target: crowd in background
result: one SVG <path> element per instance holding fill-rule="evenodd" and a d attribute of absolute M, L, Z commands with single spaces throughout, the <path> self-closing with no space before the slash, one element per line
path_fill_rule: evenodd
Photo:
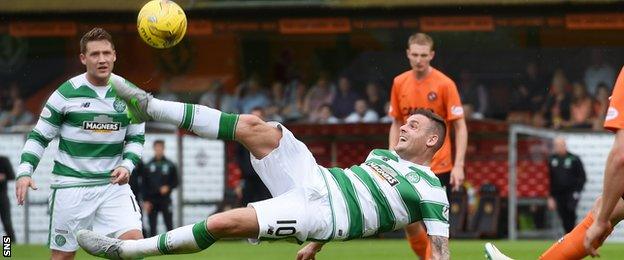
<path fill-rule="evenodd" d="M 463 69 L 456 73 L 445 72 L 455 80 L 468 120 L 485 119 L 496 113 L 501 113 L 492 104 L 496 102 L 506 102 L 507 111 L 504 119 L 510 123 L 522 123 L 540 127 L 559 129 L 579 128 L 600 130 L 609 104 L 609 98 L 617 73 L 616 68 L 605 61 L 604 54 L 599 50 L 592 50 L 583 75 L 574 75 L 575 81 L 560 67 L 548 72 L 536 62 L 528 62 L 524 71 L 518 73 L 515 80 L 509 82 L 510 93 L 502 100 L 493 90 L 497 86 L 486 86 L 479 77 L 480 72 Z M 195 102 L 231 113 L 249 113 L 253 110 L 262 110 L 265 118 L 270 121 L 289 123 L 338 124 L 343 123 L 389 123 L 392 119 L 388 116 L 390 84 L 373 81 L 356 84 L 347 76 L 340 75 L 334 78 L 328 73 L 321 73 L 309 82 L 298 79 L 283 81 L 266 82 L 263 77 L 253 74 L 241 81 L 233 91 L 227 91 L 221 82 L 211 82 L 208 90 L 200 95 L 198 100 L 180 100 L 178 93 L 170 92 L 170 86 L 164 85 L 157 97 L 168 100 Z M 30 125 L 36 122 L 36 116 L 24 108 L 24 102 L 18 83 L 13 83 L 6 87 L 0 88 L 0 129 L 5 132 L 19 130 L 26 125 Z"/>
<path fill-rule="evenodd" d="M 389 100 L 387 90 L 383 89 L 375 82 L 370 82 L 364 86 L 353 87 L 350 79 L 341 75 L 336 81 L 332 80 L 325 74 L 321 74 L 310 87 L 300 80 L 292 80 L 288 82 L 274 81 L 266 88 L 258 77 L 252 76 L 238 85 L 234 93 L 226 93 L 219 82 L 213 82 L 209 90 L 200 97 L 199 104 L 218 108 L 223 111 L 233 113 L 249 113 L 255 109 L 262 109 L 265 118 L 270 121 L 329 124 L 346 123 L 367 123 L 390 122 L 386 115 Z"/>
<path fill-rule="evenodd" d="M 25 108 L 25 101 L 20 92 L 19 85 L 13 81 L 7 88 L 0 88 L 0 132 L 19 131 L 25 129 L 29 129 L 31 125 L 36 122 L 35 117 L 32 113 Z"/>
<path fill-rule="evenodd" d="M 603 55 L 600 51 L 596 50 L 591 53 L 591 58 L 583 74 L 575 81 L 570 81 L 567 73 L 561 68 L 555 69 L 550 78 L 545 77 L 535 62 L 528 63 L 525 71 L 516 85 L 512 97 L 510 111 L 507 118 L 509 122 L 524 123 L 539 127 L 550 127 L 556 129 L 566 129 L 575 128 L 601 130 L 602 126 L 609 104 L 609 97 L 617 75 L 617 69 L 605 62 Z"/>

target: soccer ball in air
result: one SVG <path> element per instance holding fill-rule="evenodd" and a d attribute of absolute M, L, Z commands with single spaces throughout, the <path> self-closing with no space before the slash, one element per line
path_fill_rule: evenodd
<path fill-rule="evenodd" d="M 171 47 L 179 43 L 185 34 L 187 25 L 186 15 L 180 6 L 173 2 L 168 0 L 152 0 L 144 5 L 138 14 L 137 23 L 138 32 L 141 38 L 148 44 L 153 47 L 162 49 Z"/>

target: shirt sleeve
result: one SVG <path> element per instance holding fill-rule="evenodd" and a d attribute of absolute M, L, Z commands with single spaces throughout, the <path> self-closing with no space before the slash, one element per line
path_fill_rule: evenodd
<path fill-rule="evenodd" d="M 450 80 L 446 89 L 446 96 L 445 105 L 447 112 L 447 116 L 446 121 L 453 121 L 464 117 L 464 113 L 462 105 L 456 84 L 451 80 Z"/>
<path fill-rule="evenodd" d="M 614 132 L 619 129 L 624 129 L 624 67 L 620 73 L 616 81 L 612 94 L 610 98 L 610 104 L 605 118 L 604 127 L 606 129 Z"/>
<path fill-rule="evenodd" d="M 122 162 L 119 166 L 125 167 L 128 171 L 132 172 L 141 159 L 145 139 L 144 135 L 145 123 L 139 124 L 132 124 L 128 125 L 123 152 L 123 158 Z"/>
<path fill-rule="evenodd" d="M 125 167 L 131 173 L 141 160 L 145 139 L 145 123 L 141 123 L 139 124 L 129 124 L 127 128 L 124 147 L 123 152 L 122 161 L 119 166 Z M 137 87 L 132 82 L 126 81 L 130 86 Z"/>
<path fill-rule="evenodd" d="M 448 221 L 449 215 L 449 205 L 438 203 L 434 203 L 425 201 L 421 201 L 420 206 L 424 224 L 427 230 L 427 234 L 433 236 L 438 236 L 449 237 L 449 225 Z"/>
<path fill-rule="evenodd" d="M 31 176 L 38 165 L 43 154 L 50 141 L 57 136 L 64 119 L 64 104 L 66 103 L 64 98 L 57 90 L 47 100 L 42 110 L 39 118 L 33 130 L 28 134 L 27 139 L 21 152 L 20 163 L 18 167 L 18 174 L 17 178 L 24 176 Z"/>

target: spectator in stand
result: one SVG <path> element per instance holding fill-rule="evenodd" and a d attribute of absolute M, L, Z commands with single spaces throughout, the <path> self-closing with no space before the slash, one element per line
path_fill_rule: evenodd
<path fill-rule="evenodd" d="M 3 111 L 10 110 L 11 107 L 7 105 L 9 105 L 8 98 L 9 100 L 8 93 L 8 88 L 5 87 L 5 85 L 0 85 L 0 115 Z"/>
<path fill-rule="evenodd" d="M 211 83 L 209 90 L 202 95 L 198 103 L 212 108 L 217 108 L 223 112 L 232 113 L 238 113 L 237 103 L 237 99 L 235 96 L 225 93 L 223 89 L 223 85 L 220 81 L 216 80 Z"/>
<path fill-rule="evenodd" d="M 613 86 L 615 81 L 616 72 L 613 67 L 604 60 L 604 56 L 602 50 L 598 49 L 593 49 L 590 54 L 590 65 L 586 69 L 584 75 L 584 79 L 587 91 L 590 95 L 596 95 L 596 91 L 598 86 L 601 82 L 609 86 Z"/>
<path fill-rule="evenodd" d="M 268 96 L 264 91 L 258 79 L 253 77 L 245 83 L 241 84 L 238 89 L 239 107 L 239 111 L 242 113 L 250 113 L 254 108 L 259 107 L 263 108 L 268 106 L 270 104 L 270 100 Z"/>
<path fill-rule="evenodd" d="M 25 109 L 23 99 L 19 98 L 13 101 L 13 108 L 9 111 L 5 111 L 0 114 L 0 128 L 6 128 L 16 126 L 20 126 L 29 125 L 33 123 L 34 118 L 33 114 Z"/>
<path fill-rule="evenodd" d="M 512 95 L 511 110 L 520 111 L 535 112 L 541 108 L 547 95 L 547 82 L 540 72 L 540 69 L 535 61 L 527 62 L 525 73 L 520 78 L 518 83 L 517 83 Z"/>
<path fill-rule="evenodd" d="M 284 122 L 284 119 L 281 114 L 279 106 L 274 103 L 272 103 L 263 109 L 264 119 L 265 120 L 273 122 L 277 122 L 282 123 Z"/>
<path fill-rule="evenodd" d="M 375 111 L 379 116 L 388 114 L 385 106 L 387 104 L 388 98 L 384 95 L 382 95 L 380 89 L 379 85 L 375 82 L 372 81 L 367 84 L 365 89 L 367 101 L 370 108 Z"/>
<path fill-rule="evenodd" d="M 565 122 L 565 126 L 576 128 L 591 128 L 594 120 L 593 106 L 593 99 L 587 94 L 587 90 L 583 84 L 579 82 L 575 82 L 573 85 L 572 97 L 570 107 L 570 121 Z"/>
<path fill-rule="evenodd" d="M 368 108 L 367 103 L 365 99 L 360 99 L 355 102 L 354 112 L 344 119 L 344 123 L 374 123 L 378 122 L 379 118 L 378 114 L 373 110 Z"/>
<path fill-rule="evenodd" d="M 10 85 L 6 93 L 6 97 L 5 110 L 10 110 L 13 108 L 15 100 L 21 100 L 22 95 L 20 89 L 19 84 L 15 81 L 13 81 Z"/>
<path fill-rule="evenodd" d="M 173 79 L 171 78 L 167 78 L 161 85 L 159 93 L 155 97 L 162 100 L 173 101 L 179 101 L 179 99 L 178 95 L 171 90 L 172 85 L 173 83 Z"/>
<path fill-rule="evenodd" d="M 458 85 L 460 97 L 462 103 L 464 107 L 464 112 L 469 111 L 473 112 L 471 114 L 465 113 L 470 116 L 467 118 L 479 119 L 483 119 L 487 111 L 488 105 L 489 100 L 487 91 L 484 85 L 475 80 L 473 73 L 465 69 L 460 72 L 460 81 Z"/>
<path fill-rule="evenodd" d="M 277 106 L 280 111 L 285 106 L 287 101 L 285 97 L 285 92 L 284 87 L 282 83 L 278 81 L 274 81 L 271 86 L 270 99 L 270 103 L 273 105 Z"/>
<path fill-rule="evenodd" d="M 380 122 L 381 123 L 391 123 L 393 122 L 393 118 L 389 115 L 390 103 L 390 101 L 387 101 L 384 106 L 384 113 L 380 115 L 385 115 L 379 120 Z"/>
<path fill-rule="evenodd" d="M 595 115 L 595 118 L 592 129 L 597 131 L 605 129 L 603 127 L 604 121 L 610 101 L 609 99 L 610 95 L 610 88 L 604 83 L 600 83 L 596 91 L 596 94 L 593 106 L 593 110 Z"/>
<path fill-rule="evenodd" d="M 304 103 L 304 113 L 308 115 L 308 121 L 313 122 L 317 122 L 320 115 L 321 107 L 325 104 L 331 104 L 334 98 L 335 94 L 334 87 L 330 83 L 326 75 L 322 73 L 317 82 L 313 87 L 309 89 L 306 95 Z"/>
<path fill-rule="evenodd" d="M 284 88 L 282 83 L 278 81 L 272 82 L 270 96 L 269 95 L 270 104 L 263 108 L 264 120 L 269 121 L 273 121 L 283 123 L 284 119 L 281 114 L 281 112 L 286 103 L 286 100 L 284 94 Z"/>
<path fill-rule="evenodd" d="M 343 119 L 348 116 L 354 111 L 354 107 L 355 103 L 360 97 L 351 87 L 351 83 L 347 77 L 343 76 L 338 79 L 338 90 L 335 95 L 332 104 L 332 109 L 336 118 Z"/>
<path fill-rule="evenodd" d="M 547 127 L 547 121 L 544 117 L 544 115 L 540 112 L 536 112 L 531 115 L 531 124 L 533 127 L 537 127 L 542 128 Z"/>
<path fill-rule="evenodd" d="M 550 91 L 542 108 L 542 112 L 547 120 L 549 126 L 557 129 L 562 128 L 563 122 L 570 119 L 570 97 L 566 90 L 569 84 L 566 76 L 562 69 L 557 69 L 553 75 L 553 77 Z"/>
<path fill-rule="evenodd" d="M 295 80 L 290 83 L 286 89 L 285 99 L 286 101 L 282 110 L 282 114 L 286 122 L 287 121 L 297 121 L 305 117 L 304 106 L 306 95 L 307 89 L 306 85 L 302 81 Z"/>
<path fill-rule="evenodd" d="M 319 109 L 319 116 L 316 121 L 315 121 L 311 123 L 326 124 L 336 124 L 340 123 L 340 120 L 334 116 L 330 105 L 328 104 L 323 104 Z"/>

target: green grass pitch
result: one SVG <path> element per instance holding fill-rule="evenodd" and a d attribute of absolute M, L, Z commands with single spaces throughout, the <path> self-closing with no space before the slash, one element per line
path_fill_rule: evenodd
<path fill-rule="evenodd" d="M 240 259 L 268 260 L 281 259 L 294 259 L 299 248 L 299 245 L 282 242 L 265 243 L 255 246 L 242 241 L 220 241 L 208 249 L 198 254 L 160 257 L 155 259 L 167 259 L 186 260 L 209 259 L 214 260 L 221 259 L 225 260 Z M 327 244 L 322 251 L 317 255 L 317 259 L 333 259 L 346 260 L 350 259 L 367 260 L 416 259 L 412 253 L 406 241 L 395 239 L 369 239 L 344 242 L 335 242 Z M 516 259 L 535 259 L 554 241 L 529 241 L 521 240 L 516 242 L 502 241 L 494 241 L 499 249 Z M 453 240 L 450 245 L 452 259 L 484 259 L 483 244 L 487 241 L 473 240 Z M 23 245 L 13 245 L 12 252 L 13 259 L 49 259 L 49 253 L 45 246 Z M 624 244 L 618 243 L 610 243 L 601 248 L 601 259 L 623 259 Z M 81 250 L 76 259 L 95 259 Z"/>

